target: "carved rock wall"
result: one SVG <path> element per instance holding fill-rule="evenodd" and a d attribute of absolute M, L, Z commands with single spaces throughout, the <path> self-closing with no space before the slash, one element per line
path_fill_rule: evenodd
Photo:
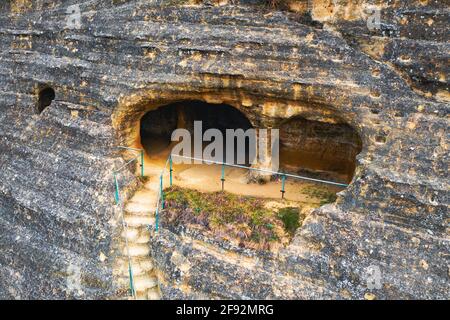
<path fill-rule="evenodd" d="M 282 12 L 245 2 L 220 6 L 200 5 L 175 5 L 169 1 L 81 1 L 13 0 L 0 3 L 0 298 L 111 298 L 119 296 L 123 288 L 116 284 L 112 270 L 117 251 L 115 244 L 121 231 L 113 201 L 112 169 L 126 158 L 113 147 L 122 144 L 132 146 L 139 136 L 139 119 L 145 112 L 160 105 L 187 99 L 226 103 L 245 111 L 250 120 L 258 118 L 264 125 L 297 115 L 309 119 L 340 118 L 358 131 L 363 143 L 356 174 L 350 187 L 340 194 L 336 203 L 318 209 L 303 226 L 283 257 L 290 267 L 286 270 L 303 291 L 291 297 L 326 297 L 363 298 L 367 290 L 363 275 L 367 266 L 380 265 L 384 287 L 374 293 L 379 298 L 447 298 L 449 281 L 448 200 L 448 104 L 445 98 L 448 82 L 448 4 L 444 1 L 396 1 L 384 8 L 393 22 L 404 11 L 408 22 L 398 26 L 400 33 L 372 35 L 365 32 L 361 19 L 342 20 L 338 14 L 329 22 L 312 14 L 316 22 L 297 13 Z M 178 241 L 164 231 L 153 249 L 159 269 L 168 273 L 179 270 L 167 263 L 166 249 Z M 36 114 L 37 88 L 43 84 L 52 86 L 57 98 L 40 115 Z M 81 29 L 66 30 L 67 6 L 79 3 L 82 14 Z M 209 292 L 218 292 L 217 282 L 203 283 L 204 269 L 198 268 L 186 279 L 185 288 L 195 291 L 194 282 L 209 287 Z M 130 170 L 121 175 L 126 193 L 140 185 Z M 434 20 L 432 39 L 423 34 L 422 15 Z M 171 297 L 177 285 L 171 281 L 163 290 L 163 297 Z M 431 95 L 413 90 L 424 83 L 432 83 Z M 379 52 L 373 44 L 379 40 L 383 45 Z M 236 295 L 247 296 L 245 285 Z M 213 255 L 207 254 L 212 267 L 216 262 Z M 180 257 L 187 257 L 190 251 L 179 251 Z M 250 285 L 258 287 L 258 279 Z M 259 279 L 273 283 L 273 279 Z"/>

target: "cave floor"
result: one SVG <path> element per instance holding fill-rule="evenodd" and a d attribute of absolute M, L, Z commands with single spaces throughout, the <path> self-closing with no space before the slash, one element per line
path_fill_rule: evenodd
<path fill-rule="evenodd" d="M 174 164 L 173 169 L 173 184 L 183 188 L 193 189 L 203 192 L 215 192 L 221 190 L 221 166 L 212 164 Z M 240 195 L 273 199 L 281 199 L 281 179 L 266 182 L 262 184 L 258 183 L 248 183 L 247 178 L 248 170 L 239 168 L 225 167 L 225 191 Z M 342 187 L 322 184 L 291 178 L 287 178 L 285 186 L 285 199 L 289 201 L 295 201 L 313 207 L 318 207 L 331 196 L 342 190 Z M 155 175 L 159 176 L 163 169 L 171 149 L 170 147 L 151 155 L 146 155 L 144 160 L 145 176 L 150 176 Z M 169 169 L 166 168 L 163 178 L 163 184 L 164 188 L 169 187 Z"/>

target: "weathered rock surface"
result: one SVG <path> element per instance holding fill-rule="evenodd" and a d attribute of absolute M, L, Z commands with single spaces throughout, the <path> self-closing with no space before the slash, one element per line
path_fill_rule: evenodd
<path fill-rule="evenodd" d="M 312 120 L 340 121 L 354 127 L 363 141 L 356 174 L 349 188 L 340 194 L 336 203 L 316 210 L 298 231 L 291 245 L 278 257 L 267 257 L 263 264 L 242 263 L 237 266 L 221 258 L 222 250 L 202 250 L 168 230 L 162 229 L 151 244 L 163 298 L 198 297 L 362 298 L 370 290 L 378 298 L 449 298 L 449 243 L 448 60 L 448 1 L 396 1 L 383 4 L 383 31 L 367 33 L 362 17 L 347 18 L 336 10 L 327 14 L 317 9 L 326 1 L 313 1 L 312 16 L 266 9 L 254 1 L 219 6 L 174 4 L 174 1 L 124 0 L 113 1 L 11 0 L 0 4 L 0 298 L 117 298 L 124 293 L 111 272 L 118 255 L 121 229 L 113 196 L 112 169 L 124 161 L 114 146 L 121 145 L 135 146 L 139 139 L 139 119 L 145 112 L 162 105 L 185 99 L 194 99 L 233 105 L 247 115 L 255 126 L 277 125 L 282 120 L 297 115 Z M 49 85 L 56 91 L 56 99 L 39 115 L 36 111 L 38 89 Z M 366 268 L 373 265 L 380 267 L 383 285 L 382 289 L 368 290 L 365 276 Z M 67 6 L 79 3 L 82 14 L 81 29 L 66 29 Z M 120 175 L 125 196 L 140 184 L 131 169 Z"/>

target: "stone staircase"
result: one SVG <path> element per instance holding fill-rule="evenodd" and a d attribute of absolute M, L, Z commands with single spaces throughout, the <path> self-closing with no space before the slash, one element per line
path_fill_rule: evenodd
<path fill-rule="evenodd" d="M 155 220 L 155 207 L 157 199 L 159 184 L 159 175 L 156 171 L 151 173 L 145 172 L 151 178 L 145 183 L 144 188 L 137 191 L 125 205 L 124 214 L 124 219 L 128 229 L 122 233 L 123 239 L 122 251 L 123 255 L 118 272 L 120 275 L 120 283 L 129 286 L 129 280 L 127 250 L 125 236 L 128 241 L 129 254 L 131 258 L 131 263 L 134 277 L 134 284 L 136 292 L 136 298 L 140 300 L 157 300 L 161 298 L 157 280 L 152 259 L 150 255 L 150 232 L 154 232 Z"/>

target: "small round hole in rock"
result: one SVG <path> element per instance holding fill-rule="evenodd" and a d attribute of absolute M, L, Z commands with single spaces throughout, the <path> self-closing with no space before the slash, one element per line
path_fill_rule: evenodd
<path fill-rule="evenodd" d="M 381 73 L 380 69 L 373 69 L 372 72 L 372 76 L 376 77 L 380 77 L 380 73 Z"/>
<path fill-rule="evenodd" d="M 374 90 L 372 91 L 371 91 L 370 95 L 374 98 L 379 98 L 381 97 L 381 93 L 379 91 L 375 90 Z"/>
<path fill-rule="evenodd" d="M 46 108 L 51 105 L 52 102 L 55 98 L 55 92 L 52 88 L 48 87 L 45 88 L 39 91 L 37 109 L 37 110 L 40 115 L 44 110 Z"/>
<path fill-rule="evenodd" d="M 386 143 L 386 136 L 382 135 L 378 135 L 375 137 L 375 141 L 378 143 Z"/>

